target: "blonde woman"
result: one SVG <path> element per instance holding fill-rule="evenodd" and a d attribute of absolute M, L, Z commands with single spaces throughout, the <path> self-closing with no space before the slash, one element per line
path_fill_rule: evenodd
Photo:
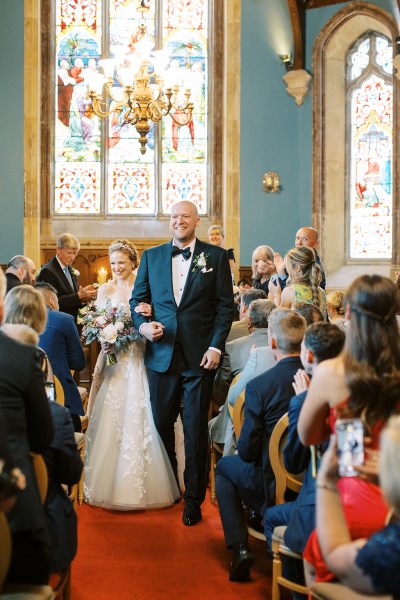
<path fill-rule="evenodd" d="M 286 255 L 284 261 L 285 267 L 289 277 L 286 286 L 282 291 L 280 286 L 270 285 L 269 290 L 272 295 L 277 306 L 291 309 L 296 302 L 307 302 L 313 304 L 318 307 L 326 319 L 326 311 L 325 292 L 320 286 L 322 276 L 320 265 L 317 263 L 314 251 L 306 246 L 293 247 Z"/>
<path fill-rule="evenodd" d="M 253 287 L 256 289 L 262 289 L 267 295 L 269 292 L 269 284 L 271 279 L 276 273 L 276 268 L 274 262 L 274 251 L 270 246 L 262 245 L 255 248 L 252 255 L 252 267 Z"/>
<path fill-rule="evenodd" d="M 342 291 L 333 291 L 328 293 L 326 297 L 326 305 L 329 321 L 343 328 L 346 321 L 345 316 L 345 293 Z"/>

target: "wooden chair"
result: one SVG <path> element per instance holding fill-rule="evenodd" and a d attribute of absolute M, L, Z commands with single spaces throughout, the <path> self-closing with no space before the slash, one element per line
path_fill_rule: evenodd
<path fill-rule="evenodd" d="M 392 595 L 365 595 L 354 591 L 344 585 L 335 582 L 335 583 L 315 583 L 312 590 L 312 600 L 366 600 L 368 599 L 373 600 L 393 600 Z"/>
<path fill-rule="evenodd" d="M 56 397 L 56 402 L 64 406 L 65 406 L 65 396 L 64 391 L 62 385 L 60 381 L 56 375 L 54 375 L 54 381 Z M 83 432 L 87 431 L 88 421 L 88 416 L 85 414 L 84 416 L 80 416 L 82 431 Z M 87 407 L 87 401 L 86 404 Z"/>
<path fill-rule="evenodd" d="M 281 504 L 285 502 L 284 494 L 287 489 L 299 493 L 302 484 L 301 480 L 302 476 L 292 474 L 288 472 L 284 464 L 283 457 L 283 451 L 286 441 L 288 427 L 289 423 L 288 414 L 287 412 L 276 424 L 271 436 L 269 446 L 269 453 L 271 466 L 274 473 L 276 484 L 276 504 Z M 272 539 L 273 564 L 272 593 L 272 600 L 280 600 L 280 586 L 300 594 L 308 595 L 308 590 L 305 586 L 289 580 L 282 575 L 282 563 L 281 556 L 284 555 L 293 559 L 303 560 L 302 555 L 294 552 L 287 547 L 284 542 L 284 533 L 286 526 L 275 528 Z"/>
<path fill-rule="evenodd" d="M 210 471 L 209 475 L 210 487 L 210 502 L 214 505 L 216 497 L 215 490 L 215 471 L 217 463 L 219 459 L 223 454 L 224 449 L 224 445 L 215 441 L 210 438 Z M 240 372 L 231 382 L 230 386 L 234 385 L 240 377 Z M 210 403 L 209 419 L 213 412 L 214 408 L 212 407 L 212 403 Z M 229 410 L 232 408 L 228 405 Z"/>
<path fill-rule="evenodd" d="M 237 440 L 239 439 L 241 430 L 243 424 L 244 416 L 245 392 L 245 388 L 238 396 L 232 411 L 232 418 L 235 435 Z"/>
<path fill-rule="evenodd" d="M 25 584 L 5 584 L 5 582 L 11 558 L 12 548 L 12 539 L 7 520 L 4 513 L 0 512 L 0 546 L 1 550 L 0 555 L 0 599 L 5 600 L 55 600 L 56 596 L 52 588 L 47 585 Z"/>

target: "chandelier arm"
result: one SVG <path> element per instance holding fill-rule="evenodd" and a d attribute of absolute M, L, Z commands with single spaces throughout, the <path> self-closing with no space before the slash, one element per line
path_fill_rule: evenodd
<path fill-rule="evenodd" d="M 193 105 L 189 105 L 183 109 L 179 107 L 181 111 L 182 109 L 184 113 L 188 118 L 187 121 L 183 123 L 175 119 L 172 112 L 169 112 L 169 115 L 175 124 L 182 126 L 188 125 L 192 120 L 193 116 L 192 112 L 193 110 Z M 185 112 L 188 111 L 190 112 Z"/>

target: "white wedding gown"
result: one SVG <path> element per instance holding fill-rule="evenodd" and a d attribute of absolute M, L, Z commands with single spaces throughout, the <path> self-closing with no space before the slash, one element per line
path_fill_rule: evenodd
<path fill-rule="evenodd" d="M 117 364 L 107 367 L 105 354 L 101 352 L 97 361 L 90 396 L 90 404 L 94 401 L 86 436 L 84 475 L 84 500 L 91 505 L 117 510 L 132 510 L 170 506 L 179 498 L 178 487 L 167 454 L 158 434 L 154 423 L 150 401 L 148 383 L 143 359 L 144 341 L 131 342 L 128 350 L 117 353 Z"/>

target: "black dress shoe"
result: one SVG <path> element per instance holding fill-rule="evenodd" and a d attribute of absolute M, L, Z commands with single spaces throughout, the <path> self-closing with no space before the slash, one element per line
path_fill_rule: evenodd
<path fill-rule="evenodd" d="M 258 532 L 263 533 L 264 533 L 264 529 L 262 520 L 262 516 L 257 513 L 257 512 L 253 510 L 249 510 L 248 517 L 247 521 L 248 525 Z"/>
<path fill-rule="evenodd" d="M 250 568 L 254 563 L 254 557 L 246 543 L 239 543 L 234 545 L 232 562 L 231 563 L 229 578 L 231 581 L 235 581 L 239 582 L 248 580 L 250 577 Z"/>
<path fill-rule="evenodd" d="M 184 509 L 182 517 L 182 522 L 187 526 L 192 526 L 198 524 L 202 519 L 202 515 L 200 506 L 193 504 L 186 503 Z"/>

